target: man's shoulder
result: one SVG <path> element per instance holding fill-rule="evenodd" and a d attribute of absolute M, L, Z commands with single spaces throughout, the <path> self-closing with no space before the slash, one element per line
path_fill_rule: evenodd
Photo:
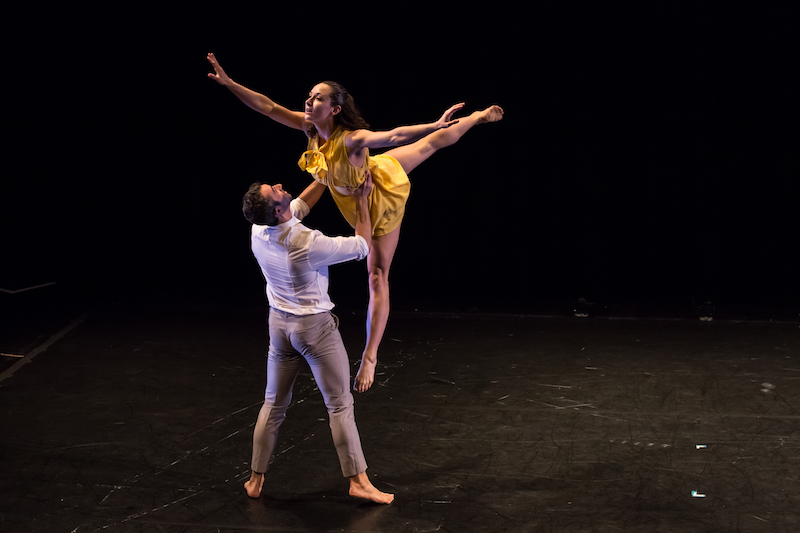
<path fill-rule="evenodd" d="M 251 227 L 251 238 L 268 242 L 288 244 L 292 243 L 300 239 L 306 239 L 316 235 L 323 235 L 319 231 L 307 227 L 299 220 L 295 216 L 288 222 L 277 226 L 259 225 L 253 224 Z"/>
<path fill-rule="evenodd" d="M 290 210 L 293 216 L 300 220 L 306 217 L 310 211 L 310 208 L 306 202 L 302 199 L 298 197 L 292 200 L 290 204 Z"/>

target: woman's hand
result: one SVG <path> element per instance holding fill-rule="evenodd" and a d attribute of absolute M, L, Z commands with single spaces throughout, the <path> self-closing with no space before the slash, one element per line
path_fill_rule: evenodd
<path fill-rule="evenodd" d="M 207 74 L 209 78 L 224 86 L 228 85 L 232 81 L 230 79 L 222 68 L 218 63 L 213 53 L 208 53 L 207 56 L 208 61 L 210 62 L 215 72 Z"/>
<path fill-rule="evenodd" d="M 459 122 L 459 119 L 452 120 L 452 115 L 464 107 L 465 103 L 460 103 L 455 105 L 448 109 L 436 123 L 436 129 L 446 128 Z"/>

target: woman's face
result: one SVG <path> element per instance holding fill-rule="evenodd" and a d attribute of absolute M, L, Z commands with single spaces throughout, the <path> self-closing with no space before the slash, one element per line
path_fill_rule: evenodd
<path fill-rule="evenodd" d="M 324 122 L 340 112 L 341 107 L 332 105 L 330 96 L 332 89 L 327 85 L 322 83 L 317 85 L 310 91 L 309 96 L 305 102 L 305 119 L 313 123 L 319 123 Z"/>

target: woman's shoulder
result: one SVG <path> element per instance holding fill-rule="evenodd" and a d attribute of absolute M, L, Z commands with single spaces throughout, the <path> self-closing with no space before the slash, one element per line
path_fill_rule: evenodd
<path fill-rule="evenodd" d="M 345 146 L 347 142 L 347 137 L 353 133 L 353 130 L 349 130 L 341 127 L 334 131 L 334 132 L 328 140 L 328 142 L 337 146 Z"/>
<path fill-rule="evenodd" d="M 333 137 L 338 137 L 343 139 L 354 132 L 355 130 L 346 129 L 342 127 L 338 127 L 332 136 Z"/>

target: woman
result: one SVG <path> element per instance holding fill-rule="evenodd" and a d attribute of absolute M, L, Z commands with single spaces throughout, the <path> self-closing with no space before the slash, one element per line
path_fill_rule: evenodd
<path fill-rule="evenodd" d="M 210 52 L 207 57 L 215 71 L 207 76 L 232 91 L 240 100 L 253 109 L 286 126 L 303 131 L 308 136 L 308 148 L 298 163 L 320 183 L 327 185 L 339 209 L 352 226 L 355 221 L 355 201 L 351 194 L 363 181 L 366 170 L 372 170 L 373 184 L 370 206 L 373 228 L 373 247 L 367 259 L 370 298 L 367 316 L 367 337 L 361 363 L 353 388 L 358 392 L 365 392 L 373 383 L 379 345 L 387 323 L 390 308 L 388 278 L 390 266 L 398 243 L 400 226 L 410 190 L 409 173 L 438 150 L 456 143 L 471 127 L 484 122 L 496 122 L 503 118 L 503 109 L 495 105 L 454 121 L 451 116 L 465 104 L 457 104 L 446 111 L 439 120 L 433 123 L 398 127 L 389 131 L 373 132 L 356 109 L 352 97 L 336 82 L 322 82 L 313 88 L 305 102 L 304 111 L 292 111 L 277 104 L 264 95 L 246 88 L 230 79 Z M 369 149 L 396 147 L 383 154 L 370 156 Z"/>

